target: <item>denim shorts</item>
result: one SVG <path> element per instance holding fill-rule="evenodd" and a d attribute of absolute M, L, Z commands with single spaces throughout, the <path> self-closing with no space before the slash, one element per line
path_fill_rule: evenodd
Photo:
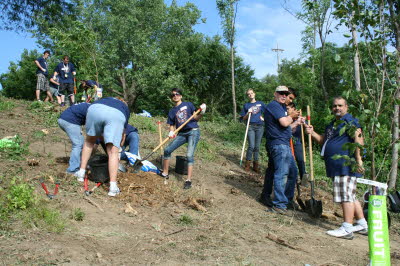
<path fill-rule="evenodd" d="M 124 131 L 124 127 L 126 120 L 124 114 L 115 108 L 102 104 L 92 104 L 88 109 L 86 120 L 86 132 L 88 136 L 103 136 L 105 144 L 111 143 L 119 149 L 121 145 L 122 135 Z"/>

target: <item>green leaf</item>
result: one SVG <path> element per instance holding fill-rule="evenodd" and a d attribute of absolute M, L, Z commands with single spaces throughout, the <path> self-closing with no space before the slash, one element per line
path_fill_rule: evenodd
<path fill-rule="evenodd" d="M 349 38 L 352 36 L 348 33 L 346 33 L 342 35 L 345 36 L 343 37 Z"/>
<path fill-rule="evenodd" d="M 334 60 L 336 61 L 334 62 L 339 62 L 341 58 L 339 54 L 336 54 Z"/>

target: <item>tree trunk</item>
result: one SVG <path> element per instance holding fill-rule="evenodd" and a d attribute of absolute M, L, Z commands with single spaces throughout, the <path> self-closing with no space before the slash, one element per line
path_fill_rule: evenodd
<path fill-rule="evenodd" d="M 354 23 L 351 21 L 355 13 L 353 10 L 352 15 L 350 22 L 352 35 L 353 45 L 355 49 L 354 62 L 354 67 L 355 85 L 356 91 L 361 91 L 360 72 L 360 65 L 358 47 L 357 34 Z"/>
<path fill-rule="evenodd" d="M 233 109 L 233 115 L 234 121 L 236 121 L 237 115 L 236 111 L 237 109 L 236 99 L 235 86 L 235 73 L 234 56 L 234 48 L 232 43 L 231 46 L 231 69 L 232 87 L 232 91 Z"/>
<path fill-rule="evenodd" d="M 394 6 L 394 0 L 388 0 L 389 8 L 394 32 L 396 40 L 396 46 L 397 54 L 396 52 L 397 61 L 396 65 L 397 79 L 396 78 L 397 85 L 397 89 L 395 95 L 394 113 L 393 118 L 392 141 L 393 145 L 392 152 L 392 156 L 391 169 L 389 179 L 389 183 L 388 185 L 389 189 L 395 188 L 397 179 L 398 168 L 399 160 L 399 152 L 397 144 L 399 140 L 399 117 L 400 107 L 398 103 L 400 100 L 400 39 L 400 23 L 397 19 L 400 15 L 400 10 Z"/>

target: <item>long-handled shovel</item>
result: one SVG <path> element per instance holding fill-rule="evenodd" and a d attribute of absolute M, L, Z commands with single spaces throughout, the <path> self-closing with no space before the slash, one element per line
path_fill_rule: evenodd
<path fill-rule="evenodd" d="M 137 159 L 133 165 L 133 170 L 134 172 L 138 172 L 143 164 L 142 162 L 148 159 L 149 158 L 160 148 L 171 138 L 167 137 L 156 147 L 152 150 L 152 152 L 147 155 L 143 158 L 141 159 Z M 200 113 L 201 109 L 200 107 L 194 114 L 190 117 L 179 127 L 174 131 L 174 135 L 175 135 L 188 123 L 198 114 Z"/>
<path fill-rule="evenodd" d="M 307 161 L 306 158 L 305 142 L 304 133 L 304 125 L 301 125 L 301 133 L 302 147 L 303 155 L 304 165 L 304 167 Z M 309 175 L 305 169 L 305 172 L 301 180 L 301 185 L 306 187 L 307 186 L 308 186 L 309 179 Z M 300 110 L 300 116 L 302 116 L 302 110 Z"/>
<path fill-rule="evenodd" d="M 244 153 L 246 141 L 249 127 L 251 117 L 251 113 L 249 113 L 248 118 L 246 129 L 243 145 L 241 155 L 240 162 L 240 166 L 242 165 Z"/>
<path fill-rule="evenodd" d="M 301 209 L 302 210 L 306 210 L 306 207 L 304 203 L 301 198 L 301 193 L 300 189 L 299 182 L 298 183 L 296 179 L 297 195 L 296 200 Z M 294 140 L 290 139 L 290 146 L 292 154 L 294 158 L 295 159 L 296 159 L 294 149 L 293 141 Z"/>
<path fill-rule="evenodd" d="M 320 200 L 316 200 L 314 197 L 314 175 L 313 166 L 312 145 L 312 138 L 311 134 L 308 135 L 309 143 L 309 154 L 310 170 L 310 174 L 311 194 L 311 199 L 306 201 L 307 212 L 308 212 L 310 216 L 316 218 L 320 218 L 322 214 L 322 203 Z M 307 115 L 308 125 L 311 125 L 310 114 L 310 108 L 311 107 L 307 106 Z"/>

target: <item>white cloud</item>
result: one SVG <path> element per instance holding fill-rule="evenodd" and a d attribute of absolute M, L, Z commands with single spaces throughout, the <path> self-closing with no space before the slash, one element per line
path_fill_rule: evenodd
<path fill-rule="evenodd" d="M 278 44 L 280 48 L 285 50 L 280 55 L 280 59 L 285 58 L 291 59 L 298 57 L 301 51 L 301 32 L 306 25 L 296 19 L 281 7 L 268 4 L 264 4 L 256 1 L 250 1 L 243 5 L 239 5 L 237 20 L 242 27 L 238 28 L 236 41 L 237 53 L 244 58 L 246 63 L 250 64 L 255 71 L 255 77 L 261 78 L 268 74 L 276 74 L 277 66 L 277 60 L 276 53 L 271 50 Z"/>

